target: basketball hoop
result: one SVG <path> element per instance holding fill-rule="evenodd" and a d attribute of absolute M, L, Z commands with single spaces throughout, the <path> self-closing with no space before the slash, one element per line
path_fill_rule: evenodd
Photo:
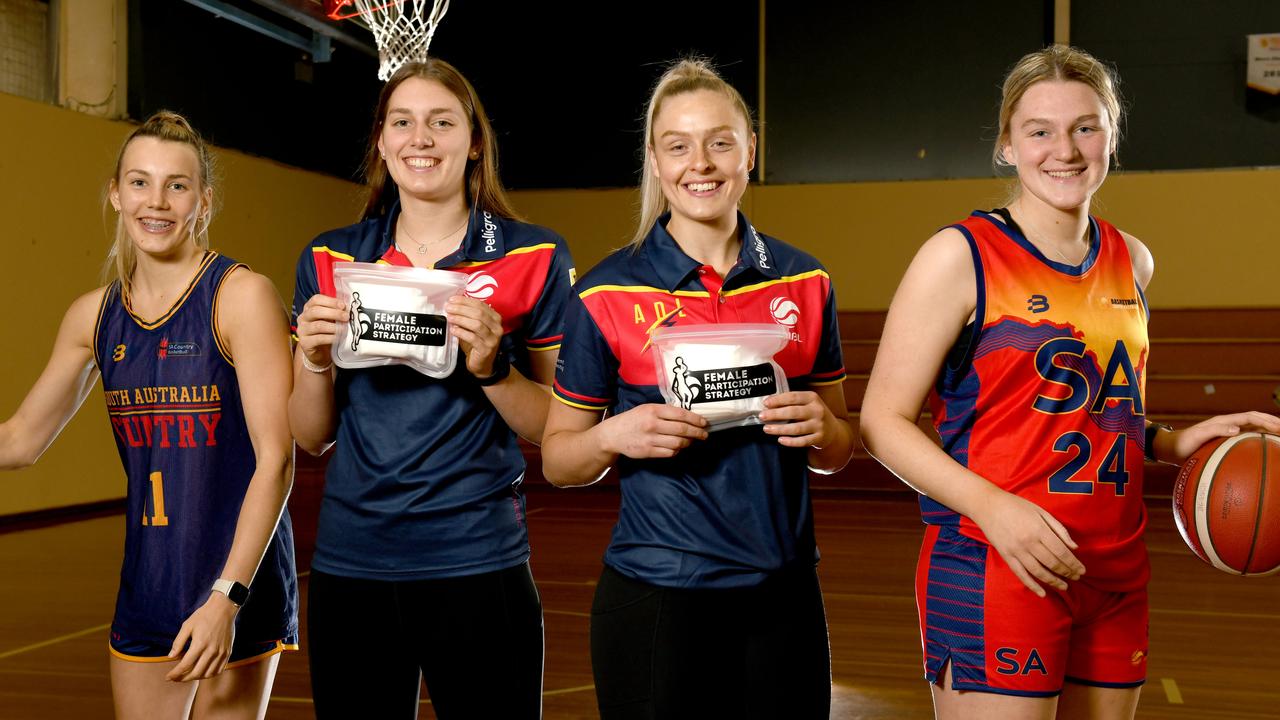
<path fill-rule="evenodd" d="M 378 78 L 386 82 L 402 64 L 426 60 L 428 49 L 439 23 L 448 9 L 451 0 L 330 0 L 326 3 L 329 17 L 336 19 L 348 19 L 358 17 L 369 25 L 379 50 L 380 61 Z"/>

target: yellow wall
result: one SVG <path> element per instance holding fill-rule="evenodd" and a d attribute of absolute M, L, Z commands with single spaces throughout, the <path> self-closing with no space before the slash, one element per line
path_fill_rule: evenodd
<path fill-rule="evenodd" d="M 74 297 L 96 286 L 109 240 L 101 209 L 103 188 L 121 141 L 133 127 L 0 94 L 0 184 L 0 234 L 5 260 L 0 266 L 0 307 L 8 308 L 10 332 L 0 342 L 0 418 L 11 415 L 45 364 L 63 312 Z M 1155 307 L 1280 306 L 1280 235 L 1277 231 L 1280 170 L 1117 174 L 1107 182 L 1096 211 L 1147 242 L 1157 257 L 1157 274 L 1149 295 Z M 963 217 L 971 208 L 998 205 L 1005 193 L 1004 180 L 976 180 L 752 187 L 743 208 L 759 228 L 814 253 L 833 271 L 842 309 L 883 309 L 916 247 L 938 227 Z M 361 206 L 358 186 L 223 149 L 219 153 L 222 209 L 213 224 L 212 246 L 272 277 L 284 299 L 291 298 L 294 263 L 302 246 L 319 231 L 351 223 Z M 0 474 L 0 515 L 120 497 L 125 486 L 97 390 L 34 469 Z M 581 272 L 629 239 L 634 213 L 633 190 L 584 190 L 515 192 L 514 202 L 531 220 L 554 228 L 568 239 Z"/>
<path fill-rule="evenodd" d="M 105 120 L 0 93 L 0 219 L 0 243 L 5 261 L 0 262 L 0 307 L 7 308 L 5 324 L 11 329 L 0 340 L 0 418 L 10 417 L 46 363 L 62 315 L 75 297 L 99 285 L 99 272 L 110 241 L 102 212 L 103 190 L 121 143 L 133 125 Z M 291 298 L 294 262 L 303 245 L 322 230 L 350 223 L 359 210 L 359 187 L 345 182 L 225 150 L 216 152 L 222 180 L 222 211 L 214 218 L 211 246 L 274 278 L 283 298 Z M 82 409 L 33 469 L 0 474 L 0 515 L 121 497 L 124 492 L 124 481 L 98 386 Z"/>
<path fill-rule="evenodd" d="M 1146 242 L 1156 257 L 1156 275 L 1147 295 L 1154 307 L 1280 306 L 1280 170 L 1251 170 L 1113 174 L 1096 200 L 1093 211 Z M 973 209 L 1000 205 L 1009 189 L 1006 179 L 961 180 L 752 187 L 744 201 L 744 209 L 758 228 L 813 253 L 831 270 L 842 309 L 882 309 L 887 307 L 897 282 L 918 246 L 938 228 L 963 218 Z M 580 273 L 628 238 L 634 213 L 633 191 L 517 192 L 515 203 L 535 221 L 556 228 L 570 241 Z"/>

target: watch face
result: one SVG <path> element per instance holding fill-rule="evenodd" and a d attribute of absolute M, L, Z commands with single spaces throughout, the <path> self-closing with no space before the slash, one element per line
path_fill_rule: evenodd
<path fill-rule="evenodd" d="M 231 602 L 237 606 L 241 606 L 247 601 L 250 592 L 248 587 L 238 582 L 225 579 L 218 579 L 213 585 L 213 591 L 224 593 Z"/>
<path fill-rule="evenodd" d="M 242 584 L 237 582 L 233 582 L 227 594 L 229 599 L 238 606 L 242 606 L 248 600 L 249 594 L 249 588 Z"/>

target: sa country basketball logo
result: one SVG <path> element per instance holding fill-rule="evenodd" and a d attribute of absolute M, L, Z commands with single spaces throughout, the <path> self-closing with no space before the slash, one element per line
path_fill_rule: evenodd
<path fill-rule="evenodd" d="M 157 349 L 157 357 L 162 360 L 177 357 L 195 357 L 201 354 L 199 345 L 193 341 L 172 341 L 167 338 L 162 338 Z M 123 358 L 123 353 L 121 350 L 121 355 Z"/>
<path fill-rule="evenodd" d="M 117 344 L 113 351 L 112 358 L 114 362 L 119 362 L 125 359 L 126 353 L 126 344 Z"/>
<path fill-rule="evenodd" d="M 465 288 L 465 294 L 469 297 L 482 300 L 492 297 L 498 288 L 498 283 L 493 277 L 483 272 L 477 272 L 469 275 Z"/>

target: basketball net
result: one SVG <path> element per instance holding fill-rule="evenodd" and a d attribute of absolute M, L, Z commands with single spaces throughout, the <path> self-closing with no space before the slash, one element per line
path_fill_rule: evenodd
<path fill-rule="evenodd" d="M 428 49 L 439 23 L 449 8 L 450 0 L 348 0 L 348 4 L 353 3 L 362 19 L 369 25 L 379 50 L 380 62 L 378 78 L 386 82 L 403 64 L 427 60 Z"/>

